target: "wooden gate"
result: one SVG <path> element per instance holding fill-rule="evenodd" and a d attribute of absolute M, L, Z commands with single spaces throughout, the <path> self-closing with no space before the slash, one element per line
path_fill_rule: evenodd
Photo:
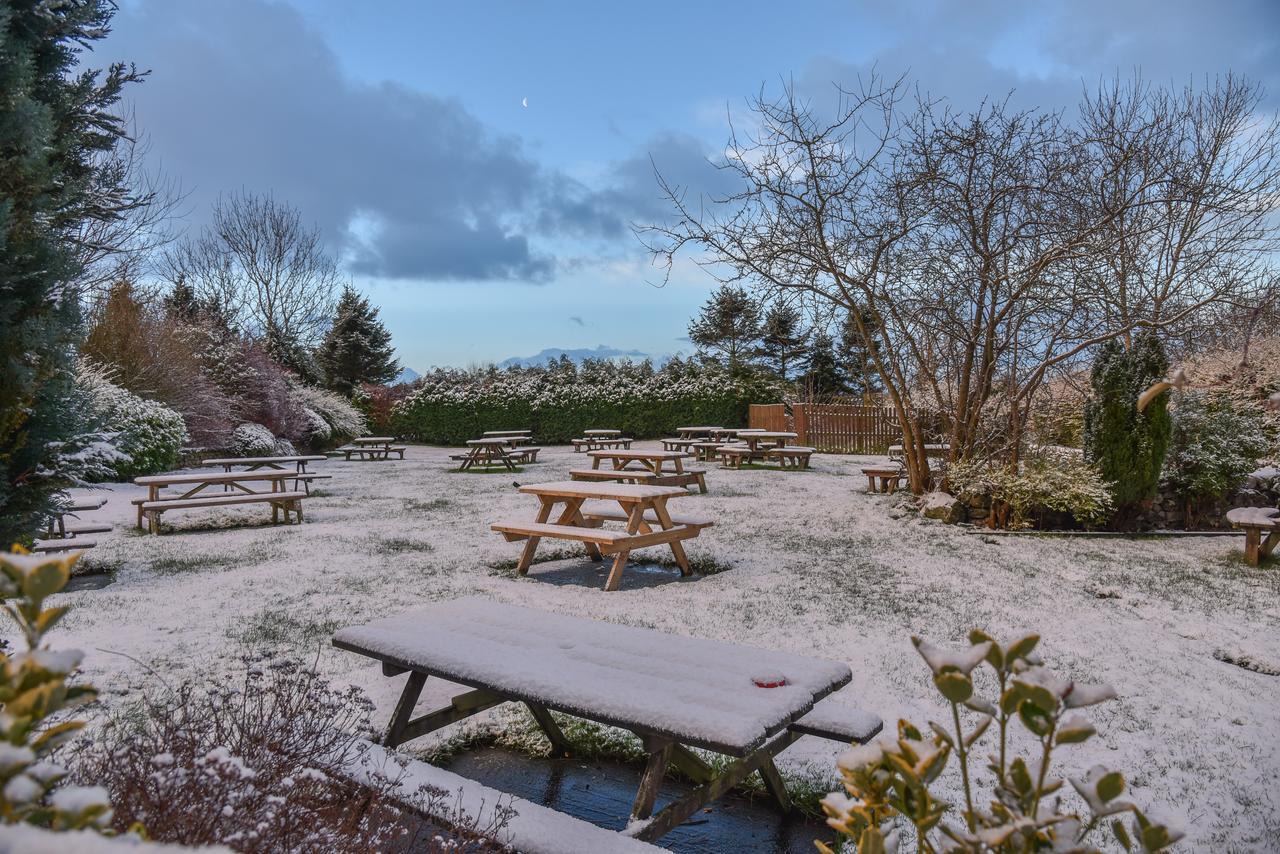
<path fill-rule="evenodd" d="M 793 431 L 792 420 L 786 412 L 786 404 L 749 404 L 749 410 L 748 427 L 755 429 L 760 429 L 772 431 Z"/>

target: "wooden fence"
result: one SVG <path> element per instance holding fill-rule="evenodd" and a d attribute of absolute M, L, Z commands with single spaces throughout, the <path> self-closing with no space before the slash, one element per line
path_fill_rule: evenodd
<path fill-rule="evenodd" d="M 796 442 L 827 453 L 870 454 L 882 455 L 888 452 L 888 446 L 900 440 L 901 433 L 895 412 L 891 407 L 849 404 L 794 404 L 789 415 L 785 404 L 753 405 L 749 408 L 749 426 L 758 429 L 794 431 L 798 434 Z"/>

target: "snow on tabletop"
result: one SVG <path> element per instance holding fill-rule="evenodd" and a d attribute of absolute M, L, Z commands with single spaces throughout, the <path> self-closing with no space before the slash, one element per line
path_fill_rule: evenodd
<path fill-rule="evenodd" d="M 432 765 L 392 754 L 378 744 L 366 743 L 364 752 L 353 764 L 349 774 L 358 782 L 365 781 L 376 773 L 396 782 L 396 788 L 407 797 L 423 786 L 446 791 L 445 808 L 459 807 L 481 827 L 489 825 L 496 808 L 512 808 L 514 812 L 497 838 L 523 854 L 563 854 L 567 852 L 592 852 L 596 854 L 639 854 L 659 851 L 657 847 L 538 804 L 512 796 Z M 449 815 L 437 816 L 448 820 Z"/>
<path fill-rule="evenodd" d="M 850 667 L 839 662 L 573 617 L 468 597 L 336 632 L 334 641 L 464 682 L 544 703 L 585 717 L 666 733 L 695 744 L 723 746 L 742 753 L 754 748 L 810 708 L 816 699 L 851 679 Z M 772 688 L 756 687 L 754 679 L 775 674 L 785 676 L 786 684 Z"/>

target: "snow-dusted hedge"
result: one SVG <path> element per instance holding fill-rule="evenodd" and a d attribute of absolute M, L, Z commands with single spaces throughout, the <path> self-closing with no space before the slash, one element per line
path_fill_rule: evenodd
<path fill-rule="evenodd" d="M 342 441 L 364 434 L 367 430 L 366 418 L 360 410 L 341 395 L 318 388 L 291 382 L 290 396 L 303 412 L 305 425 L 297 438 L 315 445 L 331 441 Z"/>
<path fill-rule="evenodd" d="M 1173 426 L 1169 448 L 1163 464 L 1162 485 L 1188 503 L 1199 500 L 1223 497 L 1241 487 L 1247 475 L 1255 470 L 1270 449 L 1262 408 L 1254 403 L 1241 401 L 1230 394 L 1192 391 L 1180 396 L 1173 412 Z"/>
<path fill-rule="evenodd" d="M 90 423 L 100 432 L 102 449 L 101 460 L 112 479 L 123 480 L 172 468 L 176 463 L 181 449 L 188 439 L 183 417 L 176 411 L 156 401 L 144 399 L 112 383 L 107 372 L 98 366 L 83 361 L 78 368 L 77 381 L 88 411 L 86 415 Z"/>
<path fill-rule="evenodd" d="M 490 429 L 532 429 L 538 441 L 559 444 L 581 436 L 584 429 L 615 428 L 634 438 L 651 438 L 671 434 L 678 426 L 695 423 L 731 426 L 745 424 L 749 402 L 775 398 L 777 392 L 756 379 L 732 377 L 721 369 L 676 360 L 656 372 L 648 363 L 588 362 L 578 369 L 565 365 L 542 368 L 472 371 L 437 369 L 418 380 L 414 391 L 392 409 L 392 425 L 397 434 L 429 443 L 457 445 Z"/>
<path fill-rule="evenodd" d="M 979 497 L 989 498 L 998 510 L 997 519 L 1010 529 L 1026 528 L 1047 513 L 1067 513 L 1084 526 L 1100 525 L 1109 517 L 1114 507 L 1110 486 L 1095 467 L 1085 462 L 1081 454 L 1073 449 L 1046 447 L 1040 455 L 1024 461 L 1016 472 L 1001 464 L 978 460 L 964 460 L 953 463 L 946 469 L 947 480 L 955 494 L 963 499 Z"/>
<path fill-rule="evenodd" d="M 251 422 L 239 424 L 233 431 L 231 437 L 231 449 L 238 456 L 253 457 L 274 455 L 276 451 L 276 439 L 270 430 L 263 425 Z"/>

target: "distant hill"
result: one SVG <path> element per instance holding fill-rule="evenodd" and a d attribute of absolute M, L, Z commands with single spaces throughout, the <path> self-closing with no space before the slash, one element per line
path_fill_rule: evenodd
<path fill-rule="evenodd" d="M 399 375 L 392 381 L 392 385 L 412 382 L 420 377 L 419 373 L 408 367 L 404 367 Z"/>
<path fill-rule="evenodd" d="M 669 356 L 642 352 L 637 350 L 622 350 L 604 345 L 600 345 L 595 348 L 564 349 L 558 348 L 548 348 L 531 357 L 511 357 L 499 363 L 498 367 L 503 368 L 515 366 L 528 367 L 543 366 L 558 360 L 562 355 L 566 356 L 578 365 L 587 359 L 607 360 L 626 359 L 637 362 L 650 358 L 656 366 L 668 361 Z"/>

